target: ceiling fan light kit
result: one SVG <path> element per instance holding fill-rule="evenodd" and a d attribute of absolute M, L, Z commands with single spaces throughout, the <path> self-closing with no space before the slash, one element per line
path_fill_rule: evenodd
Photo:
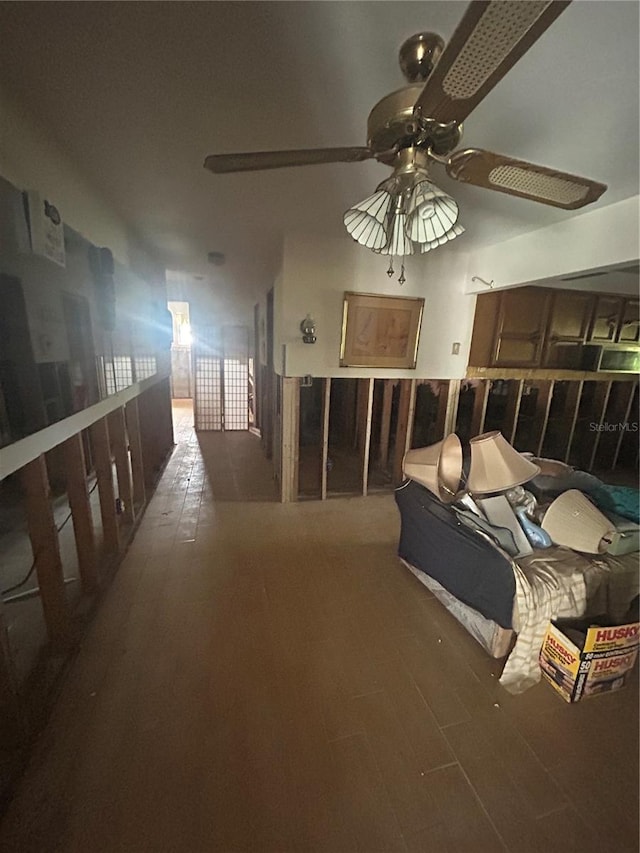
<path fill-rule="evenodd" d="M 596 201 L 607 188 L 602 183 L 481 149 L 454 150 L 461 140 L 465 119 L 566 8 L 571 0 L 472 0 L 446 47 L 440 36 L 426 31 L 407 38 L 400 50 L 399 62 L 408 84 L 383 98 L 372 108 L 367 121 L 367 147 L 337 148 L 216 155 L 206 157 L 205 168 L 220 173 L 375 159 L 393 168 L 393 174 L 379 185 L 376 192 L 344 213 L 344 225 L 353 240 L 376 253 L 401 257 L 428 252 L 462 234 L 464 229 L 458 221 L 458 206 L 453 198 L 433 184 L 428 169 L 432 161 L 444 165 L 450 179 L 572 211 Z"/>

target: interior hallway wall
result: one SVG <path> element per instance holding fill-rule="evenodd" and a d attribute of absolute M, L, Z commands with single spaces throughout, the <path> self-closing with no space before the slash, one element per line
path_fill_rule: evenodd
<path fill-rule="evenodd" d="M 322 239 L 309 235 L 287 235 L 282 273 L 276 284 L 276 322 L 274 356 L 276 371 L 286 376 L 349 377 L 372 377 L 377 376 L 411 378 L 419 377 L 460 378 L 465 376 L 475 307 L 475 295 L 466 294 L 468 256 L 460 242 L 463 237 L 424 256 L 405 259 L 406 284 L 399 285 L 400 263 L 394 258 L 395 275 L 388 277 L 389 258 L 378 255 L 360 246 L 346 236 L 342 239 Z M 416 369 L 390 370 L 339 367 L 344 291 L 354 291 L 399 297 L 424 297 L 425 302 Z M 312 346 L 301 341 L 300 322 L 309 312 L 317 324 L 317 342 Z M 453 356 L 452 349 L 454 342 L 460 343 L 460 352 Z"/>

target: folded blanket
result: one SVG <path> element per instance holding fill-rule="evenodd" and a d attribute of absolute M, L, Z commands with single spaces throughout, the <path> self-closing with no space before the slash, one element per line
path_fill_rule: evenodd
<path fill-rule="evenodd" d="M 606 513 L 611 512 L 640 524 L 640 491 L 634 488 L 600 483 L 589 492 L 591 498 L 598 508 Z"/>
<path fill-rule="evenodd" d="M 605 513 L 612 512 L 631 520 L 640 523 L 640 491 L 635 488 L 624 486 L 606 484 L 596 476 L 584 471 L 574 470 L 567 466 L 563 466 L 553 473 L 541 473 L 528 483 L 527 487 L 539 500 L 544 501 L 555 497 L 571 489 L 576 489 L 588 495 L 594 504 Z"/>
<path fill-rule="evenodd" d="M 535 554 L 530 557 L 520 558 L 513 566 L 516 583 L 516 607 L 514 611 L 514 629 L 517 633 L 516 643 L 506 663 L 499 683 L 511 693 L 521 693 L 539 681 L 541 676 L 538 661 L 538 657 L 544 635 L 551 619 L 583 616 L 586 609 L 585 571 L 589 566 L 589 561 L 577 553 L 564 548 L 556 547 L 539 556 Z"/>

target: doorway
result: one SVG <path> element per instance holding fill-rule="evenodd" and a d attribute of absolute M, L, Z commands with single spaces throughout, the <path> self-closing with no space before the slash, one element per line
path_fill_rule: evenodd
<path fill-rule="evenodd" d="M 171 370 L 171 395 L 173 399 L 189 399 L 193 397 L 192 366 L 192 338 L 189 303 L 182 301 L 169 301 L 167 305 L 172 317 Z"/>

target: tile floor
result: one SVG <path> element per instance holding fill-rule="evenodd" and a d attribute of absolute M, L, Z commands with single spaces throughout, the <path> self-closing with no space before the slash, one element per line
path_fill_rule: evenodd
<path fill-rule="evenodd" d="M 177 445 L 133 543 L 87 635 L 0 832 L 0 850 L 75 853 L 249 851 L 328 851 L 430 851 L 441 853 L 638 851 L 638 686 L 567 707 L 545 683 L 512 698 L 497 685 L 498 666 L 397 560 L 398 517 L 391 495 L 280 505 L 256 437 L 246 433 L 194 436 L 187 406 L 177 407 Z"/>

